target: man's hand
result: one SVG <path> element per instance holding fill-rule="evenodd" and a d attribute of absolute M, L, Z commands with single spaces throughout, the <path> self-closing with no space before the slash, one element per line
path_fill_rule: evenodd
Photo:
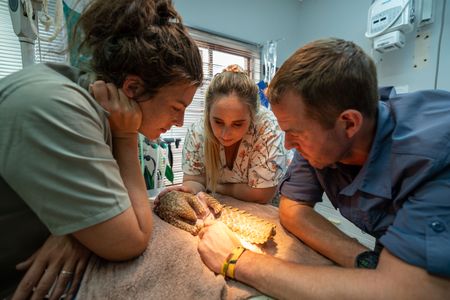
<path fill-rule="evenodd" d="M 221 222 L 215 222 L 215 223 L 202 229 L 199 234 L 200 240 L 198 246 L 198 250 L 203 261 L 210 269 L 216 273 L 220 273 L 223 263 L 234 248 L 241 245 L 239 241 L 235 235 L 226 225 Z"/>
<path fill-rule="evenodd" d="M 109 112 L 109 121 L 113 137 L 127 137 L 131 135 L 137 134 L 142 122 L 142 112 L 139 106 L 135 101 L 128 98 L 121 89 L 117 89 L 115 85 L 111 83 L 106 83 L 103 81 L 95 81 L 90 87 L 90 91 L 95 99 L 103 108 Z"/>
<path fill-rule="evenodd" d="M 15 267 L 19 270 L 28 270 L 18 286 L 13 296 L 13 300 L 20 299 L 42 299 L 47 295 L 52 299 L 59 299 L 65 294 L 67 299 L 72 299 L 76 292 L 88 262 L 91 252 L 77 241 L 70 236 L 55 236 L 51 235 L 46 241 L 43 246 L 24 262 L 20 263 Z"/>

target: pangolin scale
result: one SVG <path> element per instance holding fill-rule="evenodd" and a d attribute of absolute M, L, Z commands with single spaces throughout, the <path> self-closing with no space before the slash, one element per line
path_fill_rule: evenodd
<path fill-rule="evenodd" d="M 234 207 L 226 205 L 224 207 L 217 199 L 205 193 L 202 198 L 211 211 L 214 215 L 215 219 L 222 222 L 226 225 L 237 235 L 248 242 L 254 244 L 263 244 L 273 237 L 275 233 L 276 225 L 266 220 Z M 162 219 L 169 223 L 194 235 L 198 233 L 203 226 L 203 222 L 198 222 L 198 219 L 202 219 L 207 213 L 205 207 L 197 197 L 197 196 L 179 191 L 172 191 L 159 198 L 159 202 L 154 209 L 155 213 Z"/>

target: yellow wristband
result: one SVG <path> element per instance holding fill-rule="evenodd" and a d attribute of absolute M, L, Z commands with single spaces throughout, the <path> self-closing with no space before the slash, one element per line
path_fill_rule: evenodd
<path fill-rule="evenodd" d="M 239 258 L 243 253 L 246 249 L 242 246 L 238 246 L 232 251 L 223 264 L 221 271 L 221 273 L 224 277 L 228 277 L 234 279 L 234 276 L 236 264 Z"/>
<path fill-rule="evenodd" d="M 232 255 L 232 253 L 230 253 L 224 262 L 221 269 L 221 276 L 222 274 L 225 278 L 226 276 L 229 265 L 229 260 L 231 259 Z"/>

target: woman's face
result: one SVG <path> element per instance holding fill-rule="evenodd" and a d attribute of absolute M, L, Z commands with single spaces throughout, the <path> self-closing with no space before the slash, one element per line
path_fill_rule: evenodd
<path fill-rule="evenodd" d="M 180 127 L 183 125 L 184 119 L 184 115 L 186 107 L 191 104 L 193 98 L 197 88 L 195 85 L 185 83 L 162 87 L 154 96 L 152 96 L 149 100 L 137 102 L 142 111 L 142 123 L 139 132 L 145 135 L 148 139 L 154 140 L 167 131 L 174 125 Z"/>
<path fill-rule="evenodd" d="M 211 125 L 214 135 L 223 146 L 228 147 L 240 141 L 248 130 L 251 123 L 251 117 L 249 109 L 237 96 L 231 94 L 215 100 L 210 109 L 209 121 Z"/>

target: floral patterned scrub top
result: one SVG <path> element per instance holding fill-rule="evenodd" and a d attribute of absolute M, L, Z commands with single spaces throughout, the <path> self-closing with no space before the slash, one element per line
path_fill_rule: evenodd
<path fill-rule="evenodd" d="M 253 188 L 266 188 L 276 186 L 282 178 L 287 167 L 287 152 L 284 147 L 284 135 L 279 126 L 273 113 L 262 106 L 256 116 L 255 121 L 244 136 L 239 147 L 233 166 L 231 171 L 226 165 L 226 161 L 224 147 L 220 146 L 221 173 L 219 183 L 246 183 Z M 193 175 L 201 175 L 206 173 L 204 162 L 204 130 L 203 117 L 189 128 L 184 143 L 183 152 L 182 167 L 184 174 Z"/>

